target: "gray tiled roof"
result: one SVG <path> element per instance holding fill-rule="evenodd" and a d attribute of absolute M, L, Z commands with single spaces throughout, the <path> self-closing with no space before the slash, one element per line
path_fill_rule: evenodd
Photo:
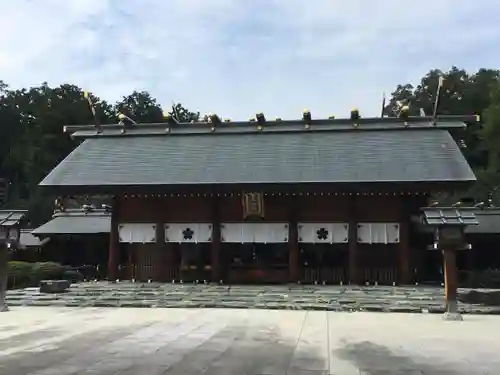
<path fill-rule="evenodd" d="M 471 234 L 500 234 L 500 208 L 486 208 L 482 209 L 476 208 L 468 211 L 473 213 L 477 221 L 477 225 L 467 225 L 464 232 Z M 418 226 L 418 231 L 428 233 L 434 232 L 435 228 L 420 222 Z M 424 219 L 425 221 L 425 214 Z"/>
<path fill-rule="evenodd" d="M 304 183 L 327 182 L 331 183 L 354 182 L 442 182 L 475 181 L 475 176 L 449 132 L 441 129 L 394 130 L 292 133 L 214 134 L 169 135 L 117 136 L 87 139 L 63 161 L 41 182 L 40 186 L 100 186 L 265 183 Z"/>
<path fill-rule="evenodd" d="M 431 208 L 423 208 L 424 216 L 424 223 L 428 225 L 473 225 L 477 225 L 478 221 L 475 213 L 473 209 L 462 209 L 450 207 L 443 208 L 439 207 Z"/>
<path fill-rule="evenodd" d="M 483 210 L 475 210 L 476 216 L 479 223 L 478 225 L 471 226 L 466 228 L 466 233 L 495 234 L 500 234 L 500 209 L 493 209 L 487 208 Z"/>
<path fill-rule="evenodd" d="M 111 226 L 111 214 L 100 210 L 98 211 L 86 213 L 80 210 L 69 210 L 64 212 L 59 212 L 54 215 L 53 219 L 32 231 L 32 234 L 36 236 L 48 236 L 56 234 L 64 235 L 77 234 L 92 234 L 109 233 Z"/>
<path fill-rule="evenodd" d="M 27 211 L 17 210 L 0 210 L 0 225 L 6 227 L 15 225 L 19 224 L 21 220 L 23 220 Z"/>
<path fill-rule="evenodd" d="M 27 248 L 40 247 L 42 246 L 50 240 L 48 238 L 44 239 L 40 239 L 35 236 L 31 233 L 31 230 L 21 230 L 19 242 L 20 247 L 23 248 Z"/>

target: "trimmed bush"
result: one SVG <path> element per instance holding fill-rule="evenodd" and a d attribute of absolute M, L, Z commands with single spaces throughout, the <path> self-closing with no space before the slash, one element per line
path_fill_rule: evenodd
<path fill-rule="evenodd" d="M 84 277 L 83 276 L 80 272 L 73 270 L 67 270 L 63 272 L 62 277 L 63 280 L 66 280 L 71 282 L 74 283 L 82 281 Z"/>
<path fill-rule="evenodd" d="M 36 278 L 33 271 L 33 263 L 18 261 L 9 262 L 8 271 L 8 288 L 13 288 L 31 286 L 36 282 Z"/>
<path fill-rule="evenodd" d="M 52 262 L 44 262 L 36 263 L 17 261 L 9 262 L 8 275 L 8 288 L 19 288 L 39 286 L 40 281 L 49 279 L 56 280 L 68 279 L 64 277 L 65 272 L 69 271 L 68 267 Z M 72 275 L 74 279 L 77 275 Z"/>

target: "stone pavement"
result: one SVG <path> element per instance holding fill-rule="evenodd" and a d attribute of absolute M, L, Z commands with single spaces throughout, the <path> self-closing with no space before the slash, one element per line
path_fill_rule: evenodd
<path fill-rule="evenodd" d="M 351 313 L 320 311 L 290 311 L 239 309 L 152 309 L 15 307 L 0 316 L 0 375 L 188 375 L 192 374 L 217 375 L 274 375 L 278 374 L 305 375 L 335 374 L 340 375 L 389 375 L 500 374 L 500 341 L 496 332 L 500 322 L 500 316 L 468 315 L 463 322 L 445 322 L 436 314 Z"/>
<path fill-rule="evenodd" d="M 181 308 L 198 307 L 213 308 L 217 307 L 304 310 L 358 311 L 408 312 L 412 313 L 421 312 L 442 313 L 444 309 L 444 292 L 442 288 L 416 286 L 412 287 L 356 286 L 302 286 L 298 285 L 266 286 L 233 286 L 196 284 L 142 283 L 121 282 L 117 283 L 98 282 L 76 284 L 72 286 L 69 292 L 60 294 L 44 294 L 39 292 L 39 288 L 8 291 L 7 302 L 10 306 L 122 307 L 174 307 Z M 500 314 L 500 306 L 486 306 L 479 304 L 469 304 L 459 303 L 459 308 L 463 313 L 486 314 Z"/>

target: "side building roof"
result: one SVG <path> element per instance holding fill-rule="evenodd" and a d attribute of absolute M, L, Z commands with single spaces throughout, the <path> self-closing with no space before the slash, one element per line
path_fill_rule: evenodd
<path fill-rule="evenodd" d="M 0 210 L 0 226 L 7 227 L 15 226 L 16 225 L 20 225 L 23 221 L 27 212 L 27 210 Z"/>
<path fill-rule="evenodd" d="M 465 127 L 464 123 L 456 120 L 439 122 L 435 125 L 419 120 L 412 120 L 406 125 L 396 119 L 384 118 L 354 126 L 345 120 L 331 123 L 319 121 L 307 127 L 301 121 L 291 121 L 259 127 L 256 122 L 223 124 L 216 128 L 207 123 L 185 124 L 142 124 L 121 128 L 116 125 L 105 126 L 100 134 L 92 128 L 77 128 L 72 136 L 87 138 L 41 182 L 40 186 L 53 189 L 68 188 L 86 192 L 96 189 L 107 192 L 126 187 L 180 186 L 185 185 L 274 184 L 355 183 L 466 183 L 475 181 L 475 176 L 448 129 Z"/>
<path fill-rule="evenodd" d="M 480 225 L 471 226 L 466 228 L 466 233 L 477 234 L 500 234 L 500 208 L 487 208 L 483 209 L 479 209 L 475 210 L 475 214 Z"/>
<path fill-rule="evenodd" d="M 445 210 L 444 215 L 439 208 L 426 208 L 420 222 L 417 225 L 418 231 L 424 233 L 433 233 L 436 229 L 431 224 L 435 225 L 442 224 L 456 224 L 460 212 L 461 213 L 466 215 L 462 215 L 463 223 L 466 224 L 465 233 L 473 235 L 500 235 L 500 208 L 492 207 L 487 207 L 485 208 L 466 208 L 465 210 L 449 208 Z M 429 215 L 429 212 L 435 212 L 437 215 Z M 448 216 L 445 220 L 442 216 Z"/>
<path fill-rule="evenodd" d="M 52 219 L 46 223 L 32 231 L 31 234 L 38 237 L 49 237 L 55 235 L 69 235 L 92 234 L 103 234 L 110 233 L 111 223 L 111 213 L 100 209 L 87 212 L 80 209 L 67 209 L 67 210 L 55 213 Z"/>

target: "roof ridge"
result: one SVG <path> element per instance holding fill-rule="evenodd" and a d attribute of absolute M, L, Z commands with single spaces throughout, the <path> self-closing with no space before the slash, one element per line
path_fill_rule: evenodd
<path fill-rule="evenodd" d="M 305 133 L 317 131 L 337 132 L 346 131 L 373 131 L 406 129 L 410 130 L 419 129 L 448 129 L 465 128 L 468 122 L 477 122 L 477 116 L 440 116 L 435 119 L 431 117 L 410 117 L 403 119 L 395 117 L 348 119 L 336 119 L 284 120 L 268 121 L 260 117 L 246 121 L 229 122 L 220 120 L 216 122 L 210 121 L 204 121 L 181 123 L 175 122 L 145 123 L 123 124 L 124 123 L 102 125 L 98 130 L 94 125 L 83 125 L 65 126 L 63 131 L 75 137 L 82 137 L 86 138 L 95 137 L 119 136 L 158 135 L 218 134 L 273 133 Z"/>

